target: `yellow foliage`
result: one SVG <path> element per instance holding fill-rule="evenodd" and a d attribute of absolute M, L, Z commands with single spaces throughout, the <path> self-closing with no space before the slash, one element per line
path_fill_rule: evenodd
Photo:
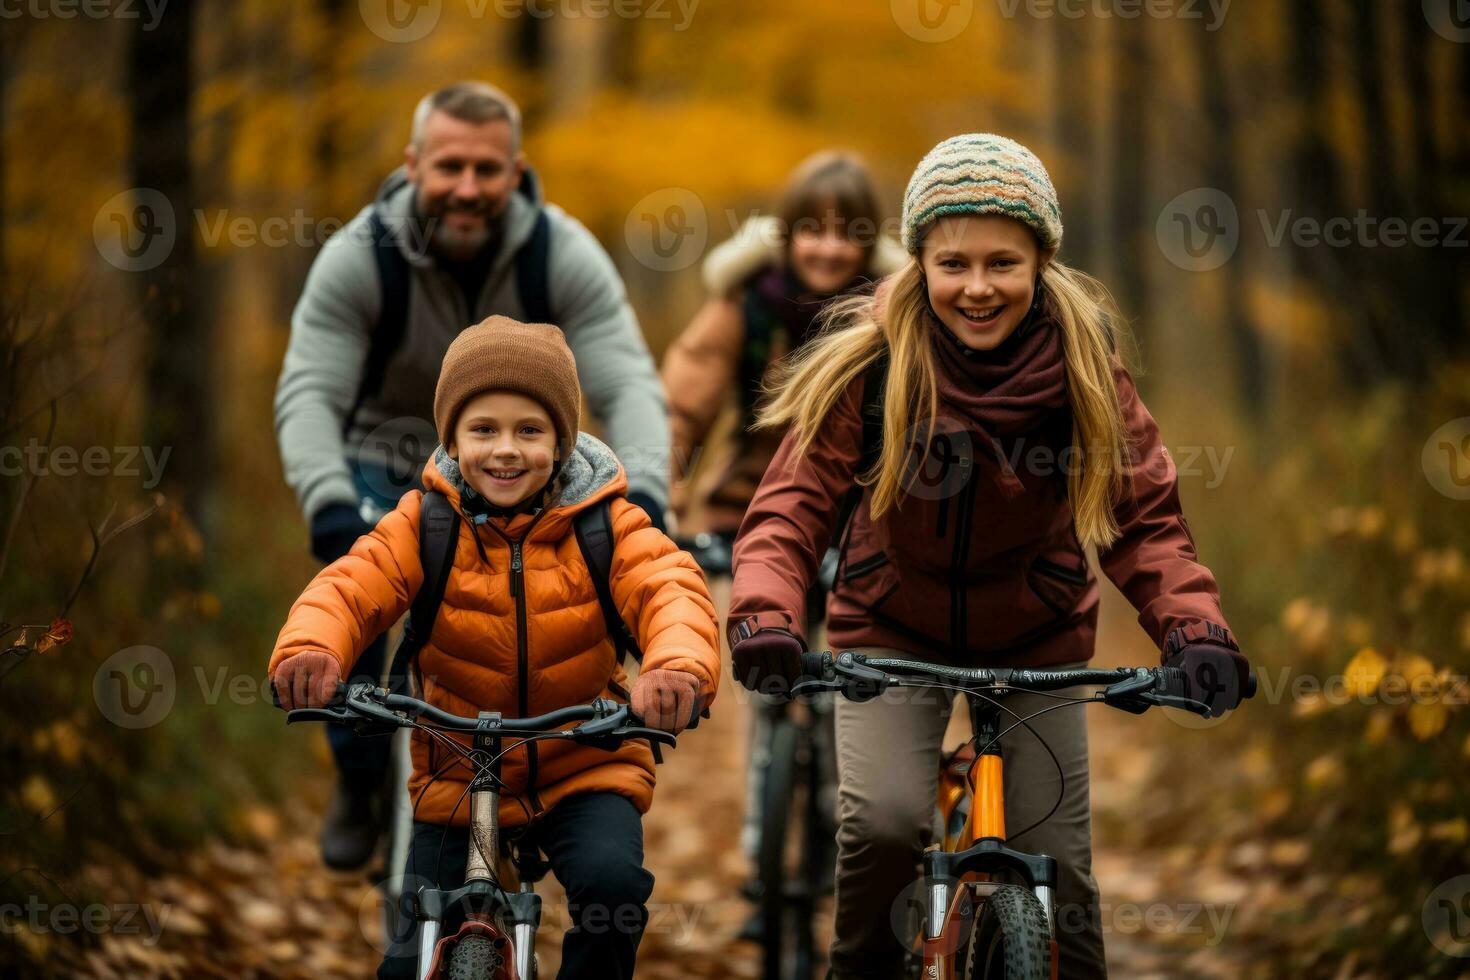
<path fill-rule="evenodd" d="M 39 815 L 43 816 L 54 810 L 57 800 L 54 793 L 49 784 L 42 776 L 36 774 L 29 777 L 23 784 L 21 790 L 21 798 L 26 807 Z"/>
<path fill-rule="evenodd" d="M 1389 815 L 1388 850 L 1395 855 L 1407 854 L 1417 847 L 1423 835 L 1423 829 L 1416 820 L 1410 807 L 1406 803 L 1398 802 L 1392 805 Z"/>
<path fill-rule="evenodd" d="M 1410 520 L 1402 520 L 1395 530 L 1393 541 L 1395 550 L 1401 554 L 1406 554 L 1414 550 L 1418 545 L 1420 540 L 1418 530 Z"/>
<path fill-rule="evenodd" d="M 217 595 L 210 592 L 202 592 L 196 597 L 197 607 L 200 614 L 208 618 L 217 618 L 221 611 L 221 602 Z"/>
<path fill-rule="evenodd" d="M 1358 698 L 1366 698 L 1375 692 L 1386 673 L 1388 666 L 1388 661 L 1372 647 L 1364 647 L 1354 656 L 1345 669 L 1345 679 L 1349 695 Z"/>
<path fill-rule="evenodd" d="M 1311 612 L 1312 606 L 1311 600 L 1304 597 L 1297 597 L 1288 602 L 1283 609 L 1281 616 L 1282 625 L 1288 632 L 1295 633 L 1299 631 L 1302 625 Z"/>
<path fill-rule="evenodd" d="M 1303 649 L 1320 652 L 1326 646 L 1331 627 L 1331 612 L 1327 607 L 1318 605 L 1305 597 L 1298 597 L 1287 604 L 1282 613 L 1282 623 L 1288 633 L 1292 634 Z"/>
<path fill-rule="evenodd" d="M 733 96 L 729 100 L 691 99 L 673 102 L 655 102 L 605 95 L 583 114 L 551 122 L 529 140 L 528 153 L 545 178 L 548 196 L 595 230 L 621 230 L 628 211 L 644 195 L 667 188 L 687 188 L 699 197 L 704 207 L 711 244 L 732 234 L 744 213 L 732 222 L 725 209 L 770 207 L 770 199 L 799 159 L 832 141 L 831 136 L 808 124 Z"/>
<path fill-rule="evenodd" d="M 65 721 L 59 721 L 50 726 L 48 734 L 50 746 L 61 760 L 69 765 L 75 765 L 81 760 L 83 741 L 75 726 Z"/>
<path fill-rule="evenodd" d="M 1343 637 L 1346 642 L 1355 646 L 1362 647 L 1370 644 L 1373 635 L 1372 624 L 1367 618 L 1359 615 L 1350 615 L 1345 618 L 1343 626 Z"/>
<path fill-rule="evenodd" d="M 1440 700 L 1415 703 L 1409 707 L 1407 715 L 1410 730 L 1419 741 L 1426 741 L 1438 734 L 1445 728 L 1449 715 L 1449 707 Z"/>
<path fill-rule="evenodd" d="M 1411 687 L 1418 681 L 1423 684 L 1422 678 L 1435 677 L 1436 673 L 1433 663 L 1421 654 L 1414 652 L 1407 652 L 1399 655 L 1395 666 L 1397 671 Z"/>
<path fill-rule="evenodd" d="M 1339 782 L 1342 774 L 1342 766 L 1340 760 L 1334 754 L 1325 754 L 1313 760 L 1305 769 L 1304 776 L 1306 783 L 1313 788 L 1321 788 Z"/>
<path fill-rule="evenodd" d="M 1386 740 L 1391 731 L 1394 714 L 1386 710 L 1375 710 L 1369 717 L 1364 732 L 1364 740 L 1371 745 L 1381 744 Z"/>
<path fill-rule="evenodd" d="M 1382 534 L 1386 526 L 1387 519 L 1383 508 L 1375 505 L 1369 505 L 1360 509 L 1357 516 L 1356 530 L 1363 539 L 1371 539 L 1376 538 Z"/>
<path fill-rule="evenodd" d="M 1470 824 L 1465 817 L 1456 817 L 1451 819 L 1435 823 L 1429 828 L 1428 835 L 1431 839 L 1444 841 L 1458 845 L 1464 845 L 1470 838 Z"/>
<path fill-rule="evenodd" d="M 1309 718 L 1324 712 L 1332 705 L 1329 701 L 1321 692 L 1311 691 L 1303 694 L 1295 703 L 1293 710 L 1293 716 L 1299 718 Z"/>
<path fill-rule="evenodd" d="M 1291 809 L 1292 799 L 1290 792 L 1280 788 L 1275 788 L 1262 795 L 1258 800 L 1259 816 L 1266 821 L 1273 821 L 1285 815 Z"/>

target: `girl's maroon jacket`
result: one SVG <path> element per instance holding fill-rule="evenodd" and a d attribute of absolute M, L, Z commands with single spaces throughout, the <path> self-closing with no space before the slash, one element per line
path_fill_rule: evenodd
<path fill-rule="evenodd" d="M 1088 660 L 1093 652 L 1100 593 L 1075 532 L 1065 483 L 1073 430 L 1056 324 L 1045 320 L 1023 338 L 1013 336 L 994 352 L 965 352 L 940 328 L 934 332 L 940 403 L 938 435 L 929 444 L 923 473 L 899 506 L 873 522 L 867 489 L 854 512 L 828 611 L 828 643 L 834 650 L 879 646 L 966 665 L 1037 666 Z M 857 379 L 837 402 L 804 455 L 797 456 L 795 432 L 787 433 L 747 512 L 734 548 L 735 573 L 728 628 L 731 645 L 759 628 L 782 627 L 804 638 L 804 597 L 834 531 L 843 498 L 855 482 L 862 450 L 862 378 Z M 1175 630 L 1233 646 L 1212 572 L 1200 562 L 1178 499 L 1176 467 L 1127 370 L 1117 367 L 1114 377 L 1130 443 L 1130 479 L 1114 509 L 1122 536 L 1099 556 L 1101 568 L 1138 611 L 1140 623 L 1162 650 Z"/>

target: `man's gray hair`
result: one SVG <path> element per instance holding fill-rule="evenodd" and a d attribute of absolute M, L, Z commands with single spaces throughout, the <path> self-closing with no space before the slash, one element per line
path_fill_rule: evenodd
<path fill-rule="evenodd" d="M 521 113 L 515 102 L 499 88 L 484 82 L 464 81 L 442 88 L 422 98 L 415 109 L 410 140 L 416 148 L 422 148 L 424 133 L 430 115 L 437 111 L 445 113 L 453 118 L 472 123 L 484 123 L 502 119 L 508 120 L 511 130 L 511 147 L 513 151 L 519 151 L 521 140 Z"/>

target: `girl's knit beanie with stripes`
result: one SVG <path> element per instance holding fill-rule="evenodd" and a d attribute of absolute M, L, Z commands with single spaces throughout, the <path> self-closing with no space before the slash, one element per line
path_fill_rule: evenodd
<path fill-rule="evenodd" d="M 942 141 L 923 158 L 909 181 L 903 200 L 902 243 L 910 254 L 917 255 L 925 233 L 938 219 L 952 215 L 1004 215 L 1020 221 L 1034 230 L 1043 251 L 1059 248 L 1063 231 L 1057 195 L 1045 167 L 1031 151 L 1015 141 L 993 134 L 962 134 Z"/>

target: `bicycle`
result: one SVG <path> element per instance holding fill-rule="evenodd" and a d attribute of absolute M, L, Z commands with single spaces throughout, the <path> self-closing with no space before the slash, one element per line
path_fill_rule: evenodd
<path fill-rule="evenodd" d="M 629 739 L 647 739 L 659 758 L 659 745 L 676 746 L 676 736 L 661 730 L 643 727 L 628 705 L 601 698 L 588 705 L 576 705 L 526 719 L 506 719 L 498 712 L 482 712 L 475 718 L 453 715 L 410 695 L 394 694 L 362 682 L 338 687 L 338 696 L 329 706 L 288 711 L 287 722 L 326 721 L 354 723 L 360 735 L 394 734 L 400 729 L 419 729 L 466 760 L 476 773 L 469 785 L 471 845 L 463 886 L 449 891 L 422 885 L 408 901 L 416 923 L 417 973 L 421 980 L 535 980 L 538 971 L 533 942 L 541 917 L 541 901 L 534 888 L 550 868 L 538 850 L 502 840 L 498 821 L 502 759 L 507 752 L 533 741 L 567 740 L 613 752 Z M 464 922 L 455 934 L 441 937 L 446 917 L 455 910 L 464 910 Z M 445 733 L 472 735 L 469 749 Z M 501 878 L 513 878 L 514 893 L 506 889 Z M 508 851 L 509 867 L 502 866 L 503 853 Z M 505 739 L 516 739 L 509 748 L 502 747 Z"/>
<path fill-rule="evenodd" d="M 810 980 L 818 964 L 814 923 L 820 898 L 831 893 L 835 862 L 835 794 L 836 778 L 835 731 L 831 697 L 821 695 L 796 699 L 765 696 L 757 698 L 752 766 L 757 772 L 760 799 L 751 801 L 759 816 L 754 878 L 745 886 L 746 896 L 756 904 L 755 930 L 747 929 L 741 937 L 761 942 L 764 980 Z M 677 541 L 710 576 L 732 574 L 731 535 L 703 533 Z M 826 599 L 836 574 L 839 552 L 830 549 L 807 596 L 807 624 L 810 632 L 825 620 Z"/>
<path fill-rule="evenodd" d="M 974 761 L 957 766 L 954 754 L 944 760 L 949 778 L 941 778 L 938 805 L 945 830 L 940 846 L 923 854 L 923 927 L 914 951 L 926 980 L 1057 980 L 1057 947 L 1052 897 L 1058 866 L 1051 856 L 1024 853 L 1005 846 L 1002 738 L 1043 711 L 1098 702 L 1139 714 L 1156 705 L 1178 708 L 1210 717 L 1210 706 L 1190 697 L 1190 682 L 1182 670 L 1167 667 L 1098 669 L 957 668 L 898 658 L 875 658 L 848 651 L 803 654 L 802 675 L 791 688 L 791 696 L 827 690 L 859 702 L 874 699 L 891 687 L 933 687 L 970 695 Z M 1095 696 L 1080 698 L 1057 697 L 1057 703 L 1021 718 L 1002 703 L 1013 690 L 1046 693 L 1078 685 L 1104 686 Z M 1257 681 L 1252 673 L 1243 688 L 1243 698 L 1253 697 Z M 962 803 L 969 806 L 958 828 L 951 827 Z M 1004 728 L 1003 712 L 1016 717 Z M 997 876 L 1020 878 L 1019 886 Z"/>

